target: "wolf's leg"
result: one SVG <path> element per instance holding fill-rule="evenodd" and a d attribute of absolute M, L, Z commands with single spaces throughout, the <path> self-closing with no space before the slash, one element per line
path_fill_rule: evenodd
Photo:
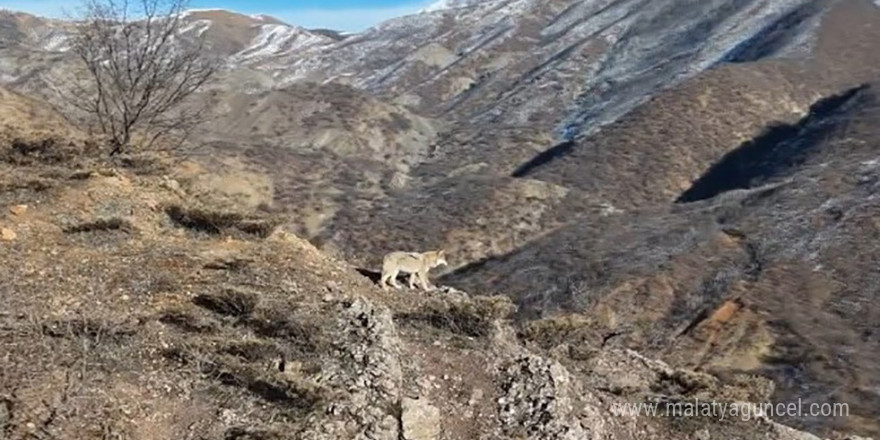
<path fill-rule="evenodd" d="M 433 289 L 433 287 L 431 286 L 427 276 L 427 272 L 428 271 L 424 270 L 419 272 L 419 279 L 420 279 L 423 290 L 428 291 Z"/>
<path fill-rule="evenodd" d="M 403 287 L 397 282 L 397 277 L 399 273 L 399 268 L 394 270 L 393 270 L 390 275 L 390 280 L 392 285 L 395 289 L 399 289 Z"/>
<path fill-rule="evenodd" d="M 410 274 L 409 278 L 409 282 L 408 284 L 410 289 L 415 289 L 415 282 L 417 279 L 417 273 L 414 272 Z"/>
<path fill-rule="evenodd" d="M 389 277 L 389 272 L 383 270 L 380 281 L 380 285 L 382 289 L 387 291 L 388 290 L 388 286 L 387 282 Z"/>

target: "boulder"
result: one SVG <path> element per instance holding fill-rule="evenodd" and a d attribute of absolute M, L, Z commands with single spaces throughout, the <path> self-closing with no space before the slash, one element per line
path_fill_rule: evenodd
<path fill-rule="evenodd" d="M 435 440 L 439 438 L 441 426 L 439 409 L 431 404 L 425 397 L 416 399 L 406 398 L 402 399 L 402 418 L 403 438 L 406 440 Z"/>

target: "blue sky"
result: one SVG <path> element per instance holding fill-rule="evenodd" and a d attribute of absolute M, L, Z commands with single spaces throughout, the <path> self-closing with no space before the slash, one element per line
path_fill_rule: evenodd
<path fill-rule="evenodd" d="M 329 28 L 339 30 L 356 32 L 390 18 L 413 13 L 434 2 L 431 0 L 255 0 L 190 0 L 190 8 L 221 8 L 251 14 L 261 13 L 277 17 L 289 23 L 311 28 Z M 49 17 L 63 17 L 63 8 L 69 8 L 77 1 L 61 0 L 0 0 L 0 8 L 22 11 Z"/>

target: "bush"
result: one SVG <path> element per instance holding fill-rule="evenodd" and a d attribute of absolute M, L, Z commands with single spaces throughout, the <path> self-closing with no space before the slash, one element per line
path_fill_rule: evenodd
<path fill-rule="evenodd" d="M 499 296 L 479 297 L 471 299 L 457 300 L 444 298 L 430 300 L 415 312 L 401 314 L 397 318 L 404 321 L 417 322 L 424 322 L 436 328 L 471 337 L 485 337 L 491 333 L 493 322 L 497 320 L 508 319 L 515 311 L 515 307 L 507 297 Z"/>

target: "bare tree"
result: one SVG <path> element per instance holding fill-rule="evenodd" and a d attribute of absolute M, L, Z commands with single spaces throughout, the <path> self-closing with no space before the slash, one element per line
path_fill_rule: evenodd
<path fill-rule="evenodd" d="M 76 30 L 72 39 L 72 51 L 85 66 L 83 81 L 75 81 L 67 94 L 70 104 L 89 115 L 100 131 L 109 137 L 112 144 L 111 155 L 122 152 L 137 138 L 149 146 L 162 136 L 175 132 L 185 134 L 202 119 L 204 107 L 186 101 L 211 79 L 217 71 L 220 64 L 204 55 L 204 39 L 185 30 L 185 0 L 86 0 L 76 22 Z"/>

